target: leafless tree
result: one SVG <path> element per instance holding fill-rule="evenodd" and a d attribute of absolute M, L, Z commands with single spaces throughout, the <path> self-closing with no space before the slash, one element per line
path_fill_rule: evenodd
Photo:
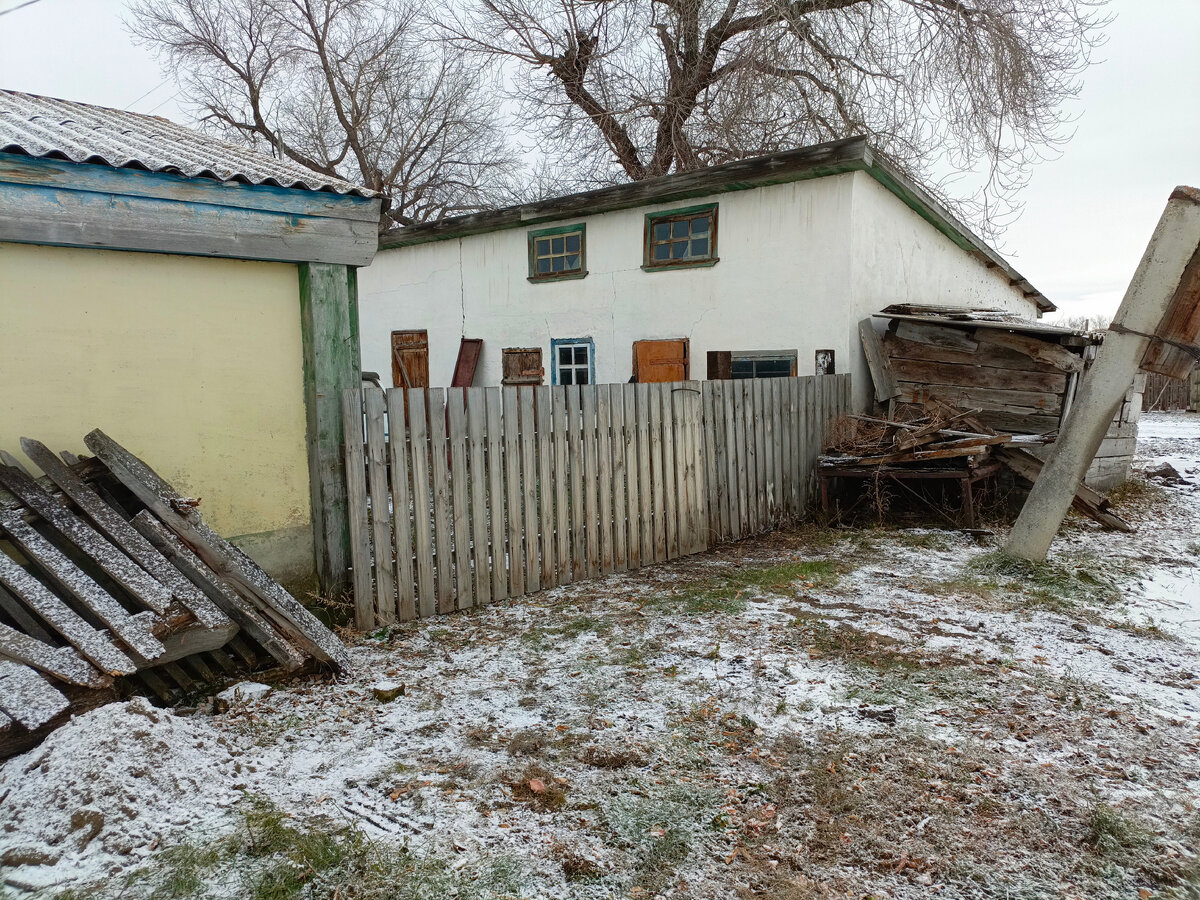
<path fill-rule="evenodd" d="M 134 0 L 125 23 L 135 36 L 158 51 L 165 70 L 175 74 L 185 98 L 197 107 L 202 123 L 227 137 L 257 145 L 326 175 L 345 178 L 381 192 L 389 200 L 381 227 L 408 225 L 492 206 L 510 195 L 515 167 L 489 87 L 491 81 L 478 59 L 468 60 L 442 42 L 428 39 L 428 17 L 409 0 Z"/>
<path fill-rule="evenodd" d="M 641 179 L 858 134 L 868 134 L 877 150 L 948 199 L 973 223 L 989 232 L 1016 208 L 1014 198 L 1034 163 L 1066 139 L 1069 122 L 1063 103 L 1076 94 L 1105 20 L 1102 0 L 463 0 L 464 6 L 448 7 L 442 17 L 452 43 L 484 58 L 505 62 L 521 119 L 573 154 L 582 173 L 603 158 L 610 178 Z M 981 183 L 964 198 L 959 174 L 982 171 Z"/>

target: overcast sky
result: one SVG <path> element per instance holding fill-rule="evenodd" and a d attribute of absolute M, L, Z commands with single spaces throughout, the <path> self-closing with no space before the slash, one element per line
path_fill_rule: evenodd
<path fill-rule="evenodd" d="M 1023 197 L 1026 212 L 1004 235 L 1001 249 L 1014 265 L 1067 315 L 1112 315 L 1172 188 L 1178 184 L 1200 185 L 1200 57 L 1193 46 L 1200 31 L 1200 0 L 1111 0 L 1110 10 L 1118 16 L 1108 30 L 1108 42 L 1098 53 L 1099 62 L 1086 73 L 1083 94 L 1069 109 L 1078 116 L 1077 132 L 1060 159 L 1040 165 Z M 149 50 L 133 44 L 121 23 L 124 0 L 41 0 L 17 10 L 25 0 L 0 0 L 0 10 L 16 10 L 0 18 L 0 87 L 161 115 L 188 124 L 188 114 L 176 104 L 174 82 L 162 74 Z"/>

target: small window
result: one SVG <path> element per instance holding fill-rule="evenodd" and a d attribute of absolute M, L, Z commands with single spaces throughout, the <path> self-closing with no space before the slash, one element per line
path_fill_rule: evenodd
<path fill-rule="evenodd" d="M 584 223 L 570 226 L 531 231 L 528 236 L 529 281 L 543 281 L 581 278 L 586 275 L 586 231 Z"/>
<path fill-rule="evenodd" d="M 553 383 L 559 385 L 575 385 L 590 384 L 594 382 L 594 344 L 591 338 L 552 340 L 553 370 Z"/>
<path fill-rule="evenodd" d="M 648 270 L 712 265 L 717 262 L 717 204 L 648 214 L 645 218 L 645 240 L 643 268 Z"/>
<path fill-rule="evenodd" d="M 731 362 L 731 377 L 735 379 L 756 378 L 774 378 L 791 377 L 796 374 L 797 355 L 795 351 L 774 352 L 733 352 Z"/>

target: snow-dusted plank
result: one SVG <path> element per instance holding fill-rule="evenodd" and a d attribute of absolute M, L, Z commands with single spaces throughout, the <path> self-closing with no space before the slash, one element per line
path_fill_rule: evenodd
<path fill-rule="evenodd" d="M 171 599 L 170 591 L 89 525 L 73 513 L 62 500 L 49 494 L 25 474 L 9 467 L 0 467 L 0 483 L 20 499 L 39 516 L 78 547 L 101 568 L 143 605 L 159 614 L 165 614 Z"/>
<path fill-rule="evenodd" d="M 410 621 L 416 617 L 415 605 L 416 587 L 413 559 L 412 493 L 410 488 L 407 433 L 403 389 L 388 389 L 387 394 L 387 406 L 389 430 L 388 446 L 391 472 L 393 528 L 396 556 L 398 617 L 400 621 Z"/>
<path fill-rule="evenodd" d="M 163 646 L 150 629 L 159 621 L 153 612 L 145 612 L 132 615 L 105 590 L 18 515 L 7 511 L 0 511 L 0 528 L 21 548 L 22 552 L 47 573 L 106 625 L 116 636 L 137 654 L 147 660 L 153 660 L 164 652 Z"/>
<path fill-rule="evenodd" d="M 22 663 L 71 684 L 94 688 L 102 688 L 111 684 L 111 680 L 81 658 L 73 649 L 46 644 L 0 622 L 0 657 Z"/>
<path fill-rule="evenodd" d="M 147 465 L 97 428 L 84 437 L 85 443 L 119 480 L 156 514 L 163 523 L 193 549 L 206 564 L 252 602 L 306 651 L 321 661 L 330 663 L 343 670 L 351 669 L 351 661 L 345 648 L 334 634 L 245 554 L 213 531 L 194 507 L 182 515 L 175 508 L 183 498 Z"/>
<path fill-rule="evenodd" d="M 70 702 L 30 667 L 12 661 L 0 661 L 0 709 L 14 720 L 30 730 L 40 727 L 68 708 Z"/>
<path fill-rule="evenodd" d="M 4 611 L 24 633 L 45 643 L 53 643 L 51 636 L 41 625 L 38 621 L 6 588 L 0 585 L 0 610 Z"/>
<path fill-rule="evenodd" d="M 204 598 L 199 591 L 158 553 L 128 522 L 75 473 L 65 465 L 41 442 L 22 437 L 21 441 L 22 449 L 42 470 L 93 522 L 107 536 L 171 592 L 173 596 L 200 618 L 192 603 L 202 606 Z"/>
<path fill-rule="evenodd" d="M 216 606 L 226 622 L 231 619 L 276 660 L 287 671 L 294 671 L 304 664 L 304 657 L 277 634 L 269 622 L 249 603 L 228 586 L 190 549 L 146 510 L 141 510 L 131 523 L 161 552 L 188 577 L 198 583 Z"/>

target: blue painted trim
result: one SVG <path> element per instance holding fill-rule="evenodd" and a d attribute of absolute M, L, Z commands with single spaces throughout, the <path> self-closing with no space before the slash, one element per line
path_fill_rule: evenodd
<path fill-rule="evenodd" d="M 584 337 L 561 339 L 551 339 L 551 370 L 552 385 L 559 385 L 558 375 L 557 348 L 562 345 L 573 345 L 586 344 L 589 349 L 589 384 L 595 384 L 595 346 L 593 337 Z"/>

